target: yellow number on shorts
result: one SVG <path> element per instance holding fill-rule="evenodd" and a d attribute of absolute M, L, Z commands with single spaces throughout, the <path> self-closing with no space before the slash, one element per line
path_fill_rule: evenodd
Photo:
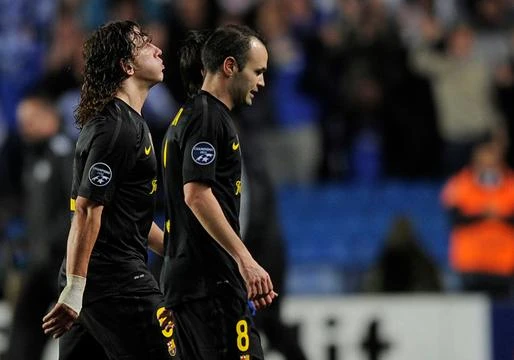
<path fill-rule="evenodd" d="M 248 350 L 250 344 L 248 332 L 248 326 L 247 321 L 243 319 L 244 320 L 239 320 L 236 325 L 237 339 L 237 346 L 239 350 L 243 352 Z"/>
<path fill-rule="evenodd" d="M 173 335 L 174 325 L 171 320 L 167 317 L 161 317 L 162 314 L 166 311 L 165 307 L 162 307 L 157 310 L 156 315 L 159 322 L 160 328 L 161 326 L 161 331 L 164 337 L 169 338 Z"/>

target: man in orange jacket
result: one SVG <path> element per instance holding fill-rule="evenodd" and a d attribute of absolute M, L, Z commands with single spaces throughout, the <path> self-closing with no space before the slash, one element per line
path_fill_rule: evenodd
<path fill-rule="evenodd" d="M 514 268 L 514 172 L 507 168 L 503 160 L 503 147 L 494 141 L 487 141 L 477 145 L 473 153 L 470 165 L 464 168 L 449 179 L 441 194 L 443 204 L 449 211 L 452 225 L 449 254 L 451 267 L 461 274 L 462 283 L 464 291 L 477 291 L 484 292 L 495 298 L 508 297 L 510 293 Z"/>

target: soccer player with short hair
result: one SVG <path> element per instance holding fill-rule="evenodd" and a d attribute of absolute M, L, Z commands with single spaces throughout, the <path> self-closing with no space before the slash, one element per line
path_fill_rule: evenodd
<path fill-rule="evenodd" d="M 161 275 L 161 284 L 165 297 L 165 306 L 158 313 L 168 344 L 169 351 L 179 359 L 213 360 L 218 359 L 263 359 L 262 347 L 251 317 L 248 300 L 259 309 L 271 304 L 277 295 L 273 290 L 273 284 L 268 274 L 253 258 L 241 240 L 239 225 L 240 198 L 243 187 L 241 181 L 241 145 L 229 111 L 237 105 L 251 105 L 254 96 L 264 84 L 264 73 L 267 67 L 268 53 L 262 40 L 254 31 L 245 26 L 227 25 L 217 29 L 207 37 L 189 37 L 192 46 L 200 45 L 202 65 L 199 69 L 194 57 L 189 58 L 193 71 L 188 73 L 186 65 L 182 70 L 189 80 L 202 72 L 204 76 L 200 91 L 181 108 L 171 123 L 165 137 L 162 150 L 164 185 L 166 201 L 165 257 Z M 194 83 L 185 85 L 190 92 Z M 189 54 L 187 43 L 183 54 Z"/>

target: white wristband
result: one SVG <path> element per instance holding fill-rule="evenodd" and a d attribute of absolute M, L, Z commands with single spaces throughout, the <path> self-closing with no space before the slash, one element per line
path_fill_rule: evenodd
<path fill-rule="evenodd" d="M 82 306 L 83 295 L 86 283 L 86 278 L 81 276 L 69 274 L 67 276 L 67 284 L 61 293 L 59 297 L 58 302 L 66 305 L 76 312 L 78 314 L 80 313 Z"/>

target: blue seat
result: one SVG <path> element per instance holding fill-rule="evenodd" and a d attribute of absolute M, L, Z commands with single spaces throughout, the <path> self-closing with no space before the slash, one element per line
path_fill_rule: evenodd
<path fill-rule="evenodd" d="M 371 265 L 382 247 L 394 217 L 398 215 L 405 215 L 411 218 L 418 236 L 422 242 L 422 246 L 442 264 L 447 264 L 447 243 L 448 233 L 446 217 L 439 203 L 440 184 L 425 182 L 416 182 L 390 181 L 377 186 L 349 184 L 312 187 L 290 187 L 282 189 L 279 193 L 279 202 L 282 222 L 288 247 L 291 264 L 331 264 L 350 269 L 365 268 Z"/>

